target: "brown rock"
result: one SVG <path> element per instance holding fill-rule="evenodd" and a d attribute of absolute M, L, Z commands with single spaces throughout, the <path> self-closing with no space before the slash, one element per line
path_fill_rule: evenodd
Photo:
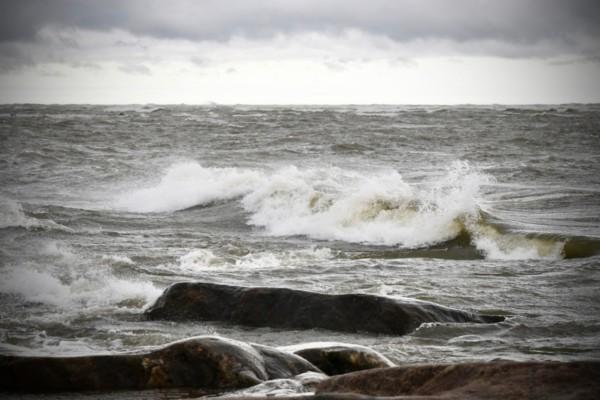
<path fill-rule="evenodd" d="M 316 366 L 302 357 L 286 351 L 267 346 L 252 344 L 251 346 L 260 353 L 263 358 L 266 371 L 270 379 L 280 379 L 289 378 L 303 373 L 308 371 L 317 372 L 322 372 Z"/>
<path fill-rule="evenodd" d="M 298 345 L 283 347 L 279 349 L 292 352 L 297 355 L 304 358 L 328 375 L 337 375 L 362 370 L 376 368 L 390 367 L 395 365 L 391 361 L 381 354 L 369 348 L 357 345 L 340 343 L 304 343 Z"/>
<path fill-rule="evenodd" d="M 294 355 L 257 345 L 255 347 L 241 342 L 215 337 L 195 337 L 170 344 L 152 352 L 140 354 L 98 355 L 75 357 L 32 357 L 0 356 L 0 391 L 19 392 L 42 392 L 65 391 L 106 390 L 181 388 L 232 389 L 249 387 L 271 379 L 284 378 L 308 371 L 321 372 L 307 361 Z"/>
<path fill-rule="evenodd" d="M 455 322 L 488 323 L 503 321 L 504 317 L 480 315 L 449 308 L 431 303 L 413 300 L 399 300 L 385 297 L 363 294 L 348 294 L 334 295 L 282 288 L 251 288 L 205 283 L 182 282 L 171 285 L 145 313 L 147 319 L 226 321 L 241 325 L 299 329 L 323 328 L 338 331 L 356 332 L 360 331 L 402 335 L 413 331 L 424 322 Z"/>
<path fill-rule="evenodd" d="M 317 394 L 351 393 L 372 396 L 438 396 L 444 398 L 471 399 L 500 399 L 504 400 L 521 399 L 600 399 L 600 362 L 513 362 L 503 361 L 484 363 L 466 363 L 447 365 L 434 364 L 396 367 L 362 371 L 334 377 L 320 383 L 317 387 Z"/>

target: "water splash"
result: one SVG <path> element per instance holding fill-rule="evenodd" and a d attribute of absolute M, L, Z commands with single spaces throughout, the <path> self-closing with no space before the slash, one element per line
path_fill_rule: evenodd
<path fill-rule="evenodd" d="M 510 260 L 521 259 L 558 259 L 564 256 L 565 239 L 504 232 L 481 210 L 482 188 L 495 182 L 494 178 L 465 162 L 454 162 L 441 174 L 417 183 L 407 183 L 397 170 L 360 171 L 337 168 L 303 168 L 288 166 L 269 171 L 238 168 L 206 168 L 195 162 L 172 164 L 157 185 L 135 190 L 119 197 L 115 206 L 136 212 L 174 211 L 238 198 L 247 215 L 247 224 L 262 228 L 265 234 L 273 236 L 306 236 L 314 239 L 396 247 L 403 249 L 421 249 L 448 243 L 470 246 L 484 258 Z M 204 250 L 197 250 L 180 259 L 182 270 L 200 264 L 206 266 L 221 264 L 228 262 Z M 462 237 L 468 238 L 467 244 L 463 243 Z"/>

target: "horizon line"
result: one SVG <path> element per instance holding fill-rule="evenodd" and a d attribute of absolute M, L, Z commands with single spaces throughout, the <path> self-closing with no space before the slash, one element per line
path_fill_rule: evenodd
<path fill-rule="evenodd" d="M 600 105 L 600 100 L 593 102 L 558 102 L 560 103 L 549 102 L 497 103 L 472 103 L 468 102 L 462 103 L 225 103 L 215 102 L 193 103 L 158 103 L 154 102 L 140 103 L 100 103 L 78 102 L 59 103 L 57 102 L 0 102 L 0 106 L 31 105 L 38 106 L 36 105 L 50 106 L 54 105 L 61 106 L 146 106 L 150 105 L 155 106 L 255 106 L 273 107 L 282 106 L 378 106 L 539 106 L 582 105 Z"/>

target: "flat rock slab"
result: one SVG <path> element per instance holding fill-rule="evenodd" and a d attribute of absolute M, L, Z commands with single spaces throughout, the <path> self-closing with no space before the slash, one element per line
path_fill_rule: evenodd
<path fill-rule="evenodd" d="M 434 364 L 428 365 L 405 366 L 370 370 L 357 372 L 330 378 L 317 385 L 317 394 L 351 393 L 368 396 L 409 396 L 405 398 L 424 396 L 463 399 L 500 399 L 504 400 L 521 399 L 600 399 L 600 362 L 503 362 L 465 363 L 445 365 Z"/>
<path fill-rule="evenodd" d="M 321 328 L 337 331 L 354 332 L 366 332 L 401 335 L 412 332 L 424 322 L 474 323 L 493 323 L 503 321 L 505 317 L 482 315 L 454 309 L 431 303 L 414 300 L 402 300 L 366 294 L 346 294 L 334 295 L 282 288 L 251 288 L 200 282 L 182 282 L 171 285 L 145 313 L 147 319 L 217 321 L 225 321 L 241 325 L 296 329 L 306 329 Z"/>
<path fill-rule="evenodd" d="M 261 345 L 250 345 L 245 343 L 218 337 L 205 336 L 192 338 L 172 343 L 149 353 L 132 354 L 98 355 L 75 357 L 34 357 L 0 356 L 0 392 L 44 392 L 101 390 L 139 390 L 176 388 L 235 389 L 250 387 L 269 380 L 289 378 L 308 371 L 320 372 L 320 370 L 301 357 Z"/>

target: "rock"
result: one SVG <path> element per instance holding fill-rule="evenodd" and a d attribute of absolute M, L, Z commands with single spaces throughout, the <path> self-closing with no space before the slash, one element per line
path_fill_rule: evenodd
<path fill-rule="evenodd" d="M 282 347 L 279 349 L 291 352 L 307 360 L 328 375 L 337 375 L 362 370 L 376 368 L 390 367 L 395 365 L 391 361 L 381 354 L 367 347 L 351 344 L 324 342 L 322 343 L 305 343 L 298 345 Z"/>
<path fill-rule="evenodd" d="M 134 390 L 191 387 L 220 390 L 250 387 L 271 379 L 285 378 L 309 371 L 321 372 L 307 361 L 295 355 L 257 345 L 255 347 L 241 342 L 215 337 L 195 337 L 170 344 L 152 352 L 140 354 L 100 355 L 73 357 L 30 357 L 4 356 L 0 357 L 0 391 L 41 392 L 99 390 Z"/>
<path fill-rule="evenodd" d="M 307 371 L 317 372 L 321 373 L 320 369 L 304 358 L 300 356 L 296 355 L 291 352 L 287 352 L 271 347 L 255 344 L 250 345 L 261 354 L 264 360 L 266 372 L 270 379 L 280 379 L 289 378 L 298 375 Z"/>
<path fill-rule="evenodd" d="M 241 325 L 297 329 L 321 328 L 338 331 L 355 332 L 359 331 L 400 335 L 410 333 L 425 322 L 455 322 L 490 323 L 502 321 L 504 317 L 481 315 L 449 308 L 431 303 L 414 300 L 402 300 L 366 294 L 346 294 L 334 295 L 282 288 L 250 288 L 198 282 L 184 282 L 171 285 L 145 313 L 147 319 L 226 321 Z"/>
<path fill-rule="evenodd" d="M 403 396 L 420 399 L 424 396 L 463 399 L 593 399 L 600 398 L 600 362 L 521 362 L 500 361 L 484 363 L 466 363 L 446 365 L 434 364 L 396 367 L 363 371 L 333 377 L 317 385 L 317 394 L 351 393 L 370 396 Z"/>

